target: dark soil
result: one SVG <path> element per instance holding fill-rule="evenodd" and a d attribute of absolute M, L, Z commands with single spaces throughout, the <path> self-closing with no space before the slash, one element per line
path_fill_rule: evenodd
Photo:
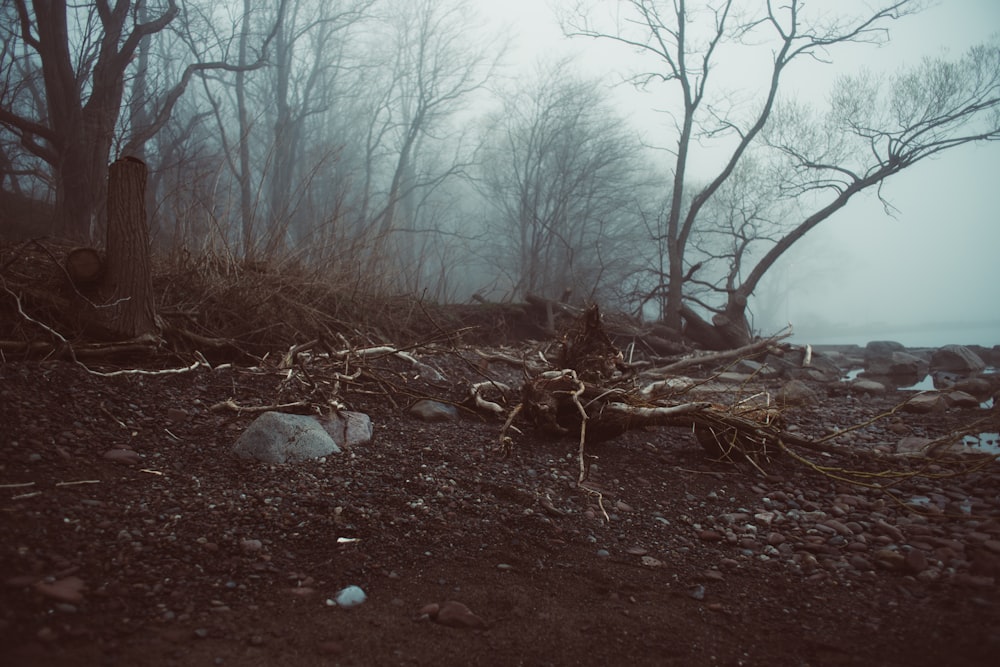
<path fill-rule="evenodd" d="M 0 573 L 0 665 L 993 665 L 1000 650 L 1000 596 L 991 548 L 1000 543 L 1000 478 L 997 463 L 957 477 L 900 479 L 891 493 L 846 484 L 789 458 L 762 464 L 766 477 L 749 465 L 712 461 L 684 429 L 635 430 L 590 448 L 590 480 L 601 496 L 577 487 L 576 441 L 543 435 L 523 424 L 510 459 L 495 454 L 502 419 L 463 409 L 459 421 L 426 424 L 407 415 L 405 407 L 422 395 L 457 401 L 479 373 L 453 353 L 421 354 L 449 379 L 437 384 L 416 382 L 407 366 L 374 361 L 372 371 L 335 392 L 331 374 L 316 366 L 310 380 L 375 422 L 375 441 L 326 460 L 286 466 L 237 460 L 229 450 L 254 415 L 209 407 L 230 399 L 243 406 L 283 403 L 321 395 L 301 377 L 274 370 L 227 367 L 170 375 L 100 377 L 68 362 L 0 364 Z M 786 409 L 787 422 L 812 437 L 865 420 L 895 405 L 898 395 L 877 398 L 825 397 L 818 405 Z M 932 437 L 962 427 L 978 415 L 967 412 L 889 417 L 846 438 L 860 451 L 890 450 L 906 435 Z M 486 629 L 455 628 L 433 622 L 420 609 L 449 599 L 461 602 L 486 623 Z M 829 466 L 901 471 L 926 464 L 887 456 L 849 460 L 810 454 Z M 327 602 L 348 585 L 361 586 L 369 599 L 350 611 Z M 104 458 L 117 447 L 138 451 L 142 462 L 132 465 Z M 913 514 L 903 503 L 914 495 L 929 498 L 928 516 Z M 517 383 L 517 370 L 493 367 L 487 371 Z M 902 564 L 885 556 L 886 550 L 919 557 Z M 935 463 L 927 472 L 944 476 L 953 468 Z"/>

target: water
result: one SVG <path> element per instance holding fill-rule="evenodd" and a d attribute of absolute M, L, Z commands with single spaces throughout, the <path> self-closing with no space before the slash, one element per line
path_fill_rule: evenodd
<path fill-rule="evenodd" d="M 927 374 L 921 380 L 914 384 L 907 386 L 901 386 L 897 388 L 900 391 L 934 391 L 937 389 L 934 384 L 933 375 Z M 861 368 L 855 368 L 847 371 L 845 377 L 841 381 L 849 382 L 860 376 L 865 370 Z M 992 403 L 989 405 L 983 404 L 983 407 L 991 407 Z"/>
<path fill-rule="evenodd" d="M 1000 433 L 996 432 L 979 433 L 978 436 L 966 435 L 961 442 L 963 452 L 978 454 L 986 453 L 995 456 L 1000 456 Z"/>
<path fill-rule="evenodd" d="M 913 325 L 829 328 L 794 330 L 790 341 L 797 344 L 830 345 L 857 345 L 864 347 L 868 342 L 878 340 L 892 340 L 911 348 L 935 348 L 950 344 L 977 345 L 989 348 L 1000 343 L 1000 320 L 989 322 L 959 323 L 929 323 Z"/>
<path fill-rule="evenodd" d="M 901 391 L 933 391 L 938 390 L 934 383 L 934 377 L 930 374 L 926 374 L 921 380 L 914 384 L 896 388 Z M 844 382 L 849 382 L 860 376 L 860 374 L 864 372 L 864 368 L 851 368 L 846 371 L 845 376 L 840 379 Z M 997 368 L 991 367 L 987 367 L 979 376 L 990 376 L 1000 372 Z M 994 404 L 994 398 L 989 398 L 980 404 L 980 407 L 987 410 L 992 408 Z M 962 376 L 952 375 L 952 381 L 958 379 Z"/>
<path fill-rule="evenodd" d="M 903 387 L 899 387 L 899 390 L 904 391 L 934 391 L 935 387 L 932 376 L 928 374 L 921 380 L 915 384 Z"/>

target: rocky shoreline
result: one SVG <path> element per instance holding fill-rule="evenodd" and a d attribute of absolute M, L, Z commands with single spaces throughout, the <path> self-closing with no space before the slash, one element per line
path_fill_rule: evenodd
<path fill-rule="evenodd" d="M 946 399 L 927 412 L 899 407 L 915 394 L 888 382 L 880 393 L 862 389 L 870 377 L 844 379 L 850 368 L 878 368 L 863 348 L 794 348 L 731 368 L 700 386 L 722 401 L 736 392 L 765 392 L 781 403 L 788 430 L 832 449 L 760 462 L 760 467 L 711 460 L 684 429 L 637 429 L 591 448 L 586 489 L 578 483 L 576 444 L 522 427 L 508 460 L 495 454 L 503 419 L 468 404 L 468 386 L 485 375 L 517 387 L 519 369 L 487 362 L 473 351 L 421 350 L 418 360 L 447 381 L 421 376 L 408 361 L 384 359 L 339 394 L 348 409 L 370 416 L 373 436 L 320 459 L 278 464 L 239 458 L 233 449 L 259 413 L 215 408 L 228 402 L 249 406 L 291 403 L 312 389 L 278 369 L 214 367 L 179 375 L 100 377 L 66 362 L 0 364 L 0 408 L 6 456 L 0 468 L 0 503 L 6 538 L 0 546 L 0 660 L 10 665 L 353 664 L 581 664 L 629 662 L 654 665 L 779 664 L 989 665 L 1000 647 L 1000 469 L 994 456 L 960 454 L 940 447 L 968 430 L 994 432 L 998 425 L 996 402 L 963 407 Z M 451 405 L 455 417 L 430 423 L 411 415 L 408 408 L 426 397 Z M 978 353 L 984 367 L 930 393 L 948 397 L 965 380 L 984 379 L 995 394 L 994 360 Z M 477 623 L 455 628 L 428 610 L 454 609 L 459 602 Z M 337 607 L 338 594 L 355 586 L 367 597 L 351 611 Z M 956 372 L 935 366 L 934 351 L 890 350 L 926 360 L 929 374 Z M 334 375 L 317 367 L 309 370 L 316 387 L 333 386 Z"/>

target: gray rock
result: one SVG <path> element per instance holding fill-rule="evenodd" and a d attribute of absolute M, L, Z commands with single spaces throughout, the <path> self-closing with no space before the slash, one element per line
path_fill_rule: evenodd
<path fill-rule="evenodd" d="M 134 450 L 122 448 L 117 448 L 106 451 L 102 457 L 108 460 L 127 465 L 136 465 L 142 462 L 142 458 L 140 454 Z"/>
<path fill-rule="evenodd" d="M 755 377 L 766 378 L 783 377 L 789 379 L 799 379 L 818 382 L 830 382 L 839 380 L 843 374 L 842 369 L 825 355 L 814 351 L 806 365 L 805 349 L 795 350 L 784 356 L 768 355 L 762 368 L 762 372 Z M 750 365 L 756 362 L 743 362 Z"/>
<path fill-rule="evenodd" d="M 314 417 L 308 416 L 265 411 L 240 436 L 233 449 L 234 454 L 242 458 L 253 458 L 263 462 L 274 463 L 296 462 L 314 459 L 341 452 L 340 447 Z"/>
<path fill-rule="evenodd" d="M 891 539 L 897 542 L 903 542 L 904 538 L 903 533 L 896 527 L 882 519 L 878 519 L 875 523 L 875 527 L 877 531 L 888 536 Z M 923 441 L 922 447 L 932 442 L 929 439 L 917 438 Z"/>
<path fill-rule="evenodd" d="M 869 341 L 866 345 L 864 352 L 866 361 L 871 356 L 883 357 L 897 351 L 904 351 L 905 347 L 901 343 L 894 341 Z"/>
<path fill-rule="evenodd" d="M 842 375 L 839 371 L 831 372 L 811 367 L 796 369 L 791 375 L 791 377 L 804 380 L 816 382 L 827 383 L 838 381 Z"/>
<path fill-rule="evenodd" d="M 949 407 L 964 408 L 978 408 L 981 402 L 974 396 L 963 391 L 954 390 L 944 395 L 944 398 Z"/>
<path fill-rule="evenodd" d="M 1000 558 L 997 554 L 986 549 L 976 549 L 972 551 L 970 565 L 970 574 L 981 576 L 991 576 L 995 577 L 1000 576 Z"/>
<path fill-rule="evenodd" d="M 338 606 L 342 608 L 349 609 L 359 606 L 365 602 L 367 597 L 363 589 L 355 585 L 350 585 L 339 591 L 333 601 Z"/>
<path fill-rule="evenodd" d="M 931 373 L 934 388 L 939 390 L 952 389 L 958 381 L 964 377 L 964 376 L 955 373 L 937 370 Z"/>
<path fill-rule="evenodd" d="M 449 421 L 458 419 L 458 411 L 454 406 L 427 399 L 421 399 L 412 405 L 409 409 L 409 413 L 418 418 L 428 422 Z"/>
<path fill-rule="evenodd" d="M 963 378 L 954 383 L 954 389 L 970 394 L 981 400 L 985 400 L 991 395 L 993 388 L 992 384 L 988 380 L 978 377 L 972 378 Z"/>
<path fill-rule="evenodd" d="M 916 413 L 920 413 L 943 412 L 948 408 L 945 400 L 941 395 L 933 393 L 925 393 L 914 396 L 901 407 L 904 411 Z"/>
<path fill-rule="evenodd" d="M 743 359 L 736 363 L 731 370 L 737 373 L 752 375 L 758 379 L 774 378 L 780 374 L 778 370 L 766 364 L 747 359 Z"/>
<path fill-rule="evenodd" d="M 759 362 L 747 359 L 741 359 L 731 366 L 730 370 L 740 373 L 751 374 L 759 372 L 763 365 Z"/>
<path fill-rule="evenodd" d="M 870 561 L 863 556 L 855 554 L 849 557 L 849 563 L 854 570 L 865 571 L 873 570 L 874 568 Z"/>
<path fill-rule="evenodd" d="M 240 547 L 244 552 L 251 553 L 259 552 L 263 547 L 261 540 L 244 538 L 240 540 Z"/>
<path fill-rule="evenodd" d="M 421 612 L 427 614 L 430 619 L 439 624 L 455 628 L 484 630 L 488 627 L 487 623 L 473 612 L 465 605 L 460 602 L 452 600 L 448 600 L 440 604 L 434 603 L 422 607 Z"/>
<path fill-rule="evenodd" d="M 975 352 L 985 361 L 991 366 L 996 367 L 1000 367 L 1000 345 L 995 345 L 990 348 L 979 346 L 972 346 L 971 349 Z"/>
<path fill-rule="evenodd" d="M 876 395 L 886 393 L 886 387 L 881 383 L 873 380 L 861 378 L 855 378 L 850 384 L 851 388 L 859 393 Z"/>
<path fill-rule="evenodd" d="M 897 443 L 896 452 L 900 454 L 917 455 L 924 455 L 926 447 L 934 441 L 927 438 L 912 436 L 908 436 L 903 438 Z"/>
<path fill-rule="evenodd" d="M 839 379 L 843 374 L 843 369 L 827 356 L 819 354 L 814 354 L 807 369 L 811 371 L 812 378 L 822 381 L 834 381 Z"/>
<path fill-rule="evenodd" d="M 841 370 L 846 370 L 850 368 L 852 361 L 850 357 L 842 351 L 836 350 L 825 350 L 821 353 L 813 353 L 821 356 Z"/>
<path fill-rule="evenodd" d="M 959 345 L 947 345 L 938 349 L 932 354 L 930 364 L 931 369 L 967 375 L 982 372 L 985 368 L 985 363 L 981 358 L 967 347 Z"/>
<path fill-rule="evenodd" d="M 373 425 L 369 416 L 363 413 L 342 410 L 329 417 L 320 419 L 320 423 L 324 429 L 333 439 L 340 448 L 349 448 L 356 445 L 362 445 L 370 443 L 373 437 Z"/>
<path fill-rule="evenodd" d="M 780 377 L 789 377 L 800 367 L 785 358 L 772 354 L 768 354 L 764 362 L 766 366 L 774 370 L 775 374 Z"/>
<path fill-rule="evenodd" d="M 896 550 L 888 549 L 880 549 L 875 552 L 874 557 L 875 563 L 881 567 L 890 570 L 898 571 L 905 567 L 905 557 Z"/>
<path fill-rule="evenodd" d="M 797 405 L 817 402 L 819 398 L 817 393 L 803 381 L 799 380 L 790 380 L 781 387 L 778 398 L 781 403 L 792 405 Z"/>
<path fill-rule="evenodd" d="M 928 363 L 919 357 L 903 351 L 894 351 L 884 355 L 866 355 L 865 362 L 865 373 L 869 375 L 902 378 L 918 380 L 926 375 L 929 369 Z"/>

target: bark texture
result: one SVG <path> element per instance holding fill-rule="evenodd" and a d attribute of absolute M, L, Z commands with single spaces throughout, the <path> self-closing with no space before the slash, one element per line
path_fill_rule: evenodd
<path fill-rule="evenodd" d="M 147 169 L 145 163 L 137 159 L 125 157 L 113 163 L 109 168 L 108 191 L 107 271 L 103 290 L 108 305 L 103 311 L 107 313 L 106 324 L 112 335 L 124 338 L 132 338 L 156 332 L 155 309 L 152 287 L 148 224 L 146 217 L 145 196 Z"/>

